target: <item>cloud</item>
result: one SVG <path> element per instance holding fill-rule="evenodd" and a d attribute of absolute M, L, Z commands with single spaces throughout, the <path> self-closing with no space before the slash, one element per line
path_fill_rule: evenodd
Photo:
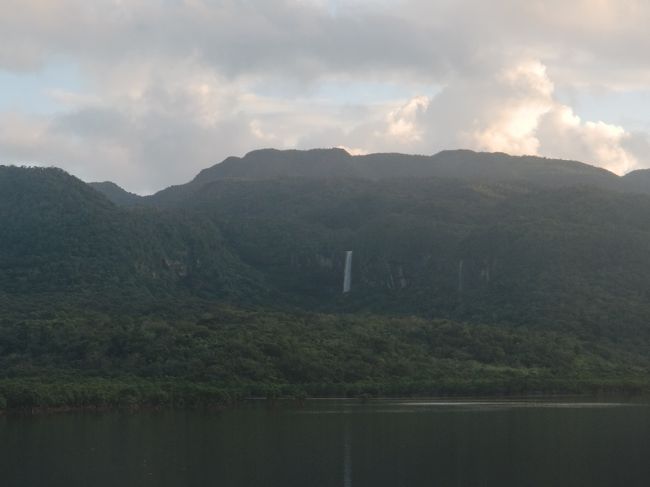
<path fill-rule="evenodd" d="M 402 143 L 416 142 L 415 146 L 419 151 L 429 153 L 445 148 L 468 148 L 481 151 L 502 152 L 519 155 L 540 155 L 588 162 L 621 174 L 650 162 L 644 156 L 642 144 L 632 142 L 640 137 L 627 131 L 623 127 L 601 121 L 583 121 L 570 107 L 559 102 L 554 96 L 554 86 L 547 73 L 546 67 L 538 60 L 525 60 L 485 78 L 457 79 L 432 99 L 414 98 L 397 112 L 412 115 L 405 121 L 399 117 L 397 125 L 392 119 L 388 121 L 389 134 L 400 139 Z"/>
<path fill-rule="evenodd" d="M 189 179 L 201 169 L 218 161 L 214 157 L 226 153 L 242 153 L 257 145 L 258 136 L 253 129 L 255 121 L 243 111 L 246 106 L 246 96 L 235 87 L 192 63 L 187 63 L 174 67 L 159 68 L 139 73 L 138 80 L 119 89 L 119 82 L 99 98 L 70 97 L 68 110 L 46 116 L 7 114 L 0 116 L 0 153 L 5 162 L 25 162 L 61 166 L 86 179 L 113 179 L 139 192 L 150 192 L 173 182 L 179 183 Z M 165 79 L 161 78 L 161 71 L 171 73 Z"/>
<path fill-rule="evenodd" d="M 227 76 L 273 75 L 282 76 L 288 71 L 294 77 L 308 81 L 323 74 L 394 70 L 419 71 L 429 70 L 436 62 L 428 45 L 408 23 L 395 16 L 390 8 L 379 8 L 371 2 L 348 1 L 339 3 L 336 17 L 320 2 L 293 0 L 238 1 L 232 0 L 143 0 L 86 2 L 82 0 L 9 0 L 0 13 L 0 31 L 5 41 L 0 46 L 0 65 L 13 69 L 36 69 L 51 55 L 70 56 L 85 64 L 99 66 L 103 63 L 114 64 L 136 59 L 165 58 L 184 59 L 191 57 Z"/>
<path fill-rule="evenodd" d="M 547 68 L 539 60 L 523 60 L 489 75 L 478 78 L 462 77 L 453 80 L 435 96 L 417 96 L 392 108 L 387 108 L 384 119 L 361 123 L 352 130 L 321 134 L 323 140 L 343 140 L 345 145 L 359 147 L 365 152 L 400 150 L 429 154 L 445 149 L 468 148 L 480 151 L 503 152 L 518 155 L 540 155 L 557 158 L 579 160 L 603 167 L 619 174 L 647 165 L 648 139 L 644 134 L 632 133 L 620 126 L 602 121 L 583 121 L 572 108 L 556 100 L 554 84 L 547 73 Z"/>
<path fill-rule="evenodd" d="M 642 163 L 648 163 L 647 156 L 627 143 L 634 139 L 635 135 L 627 131 L 622 127 L 600 121 L 595 122 L 589 121 L 584 122 L 574 113 L 570 107 L 558 105 L 541 120 L 537 135 L 543 143 L 540 148 L 540 152 L 548 156 L 574 159 L 594 164 L 605 168 L 620 175 L 642 166 Z"/>
<path fill-rule="evenodd" d="M 273 75 L 308 80 L 335 74 L 378 74 L 401 78 L 416 76 L 435 81 L 445 81 L 449 75 L 463 71 L 490 70 L 522 55 L 542 59 L 553 73 L 571 78 L 570 82 L 593 82 L 593 74 L 599 74 L 602 83 L 647 83 L 650 77 L 646 54 L 650 48 L 646 25 L 650 14 L 650 4 L 636 0 L 578 0 L 568 3 L 558 0 L 522 2 L 518 0 L 437 0 L 340 0 L 336 2 L 320 0 L 100 0 L 89 2 L 82 0 L 4 0 L 0 16 L 0 66 L 11 69 L 35 69 L 53 56 L 67 56 L 85 65 L 96 66 L 157 58 L 187 59 L 191 57 L 227 76 Z"/>
<path fill-rule="evenodd" d="M 73 66 L 82 79 L 78 86 L 43 86 L 61 110 L 38 115 L 15 107 L 0 112 L 0 160 L 4 162 L 55 164 L 87 179 L 112 179 L 134 191 L 148 192 L 189 179 L 203 167 L 259 147 L 300 148 L 343 146 L 355 153 L 386 151 L 432 153 L 452 147 L 578 159 L 621 172 L 648 165 L 648 134 L 629 132 L 618 116 L 591 121 L 581 116 L 580 106 L 560 100 L 558 93 L 570 90 L 650 90 L 649 39 L 644 21 L 650 17 L 650 3 L 633 0 L 592 0 L 529 2 L 514 0 L 372 0 L 102 0 L 87 2 L 80 0 L 5 0 L 0 11 L 0 70 L 37 73 L 56 62 Z M 402 87 L 387 96 L 381 86 Z M 322 86 L 337 87 L 323 95 Z"/>
<path fill-rule="evenodd" d="M 425 112 L 429 106 L 430 100 L 427 96 L 417 96 L 408 101 L 406 104 L 390 112 L 387 117 L 388 126 L 387 131 L 387 135 L 395 139 L 398 143 L 407 144 L 421 141 L 423 132 L 418 126 L 416 122 L 418 116 Z"/>

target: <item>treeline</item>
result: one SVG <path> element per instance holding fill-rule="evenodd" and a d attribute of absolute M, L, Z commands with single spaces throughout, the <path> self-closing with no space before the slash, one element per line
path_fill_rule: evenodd
<path fill-rule="evenodd" d="M 0 411 L 35 411 L 102 409 L 118 409 L 163 408 L 176 407 L 189 408 L 194 407 L 221 408 L 231 406 L 243 398 L 238 391 L 226 390 L 207 384 L 188 383 L 179 381 L 147 381 L 133 377 L 126 377 L 118 379 L 94 378 L 67 376 L 69 377 L 43 378 L 0 379 Z"/>
<path fill-rule="evenodd" d="M 79 377 L 0 379 L 0 412 L 38 412 L 123 409 L 128 410 L 155 409 L 223 409 L 239 405 L 250 399 L 283 400 L 303 401 L 309 398 L 354 398 L 363 400 L 386 397 L 423 397 L 500 396 L 554 394 L 587 394 L 591 396 L 634 395 L 649 393 L 649 382 L 642 378 L 600 379 L 596 377 L 576 379 L 547 376 L 531 376 L 521 371 L 504 374 L 500 377 L 485 377 L 462 380 L 451 379 L 432 382 L 419 382 L 406 379 L 396 382 L 362 382 L 347 384 L 317 383 L 313 384 L 252 384 L 223 388 L 212 384 L 173 380 L 145 380 L 133 377 L 113 378 Z"/>
<path fill-rule="evenodd" d="M 244 397 L 372 396 L 379 395 L 400 396 L 454 394 L 508 394 L 542 392 L 593 392 L 601 390 L 639 391 L 647 387 L 650 364 L 642 352 L 633 353 L 622 344 L 588 342 L 571 335 L 554 332 L 463 324 L 445 320 L 427 320 L 422 318 L 249 311 L 228 307 L 216 307 L 189 311 L 185 318 L 111 316 L 89 311 L 72 318 L 68 312 L 57 319 L 56 312 L 48 319 L 0 320 L 0 393 L 7 408 L 70 407 L 186 406 L 230 404 Z"/>

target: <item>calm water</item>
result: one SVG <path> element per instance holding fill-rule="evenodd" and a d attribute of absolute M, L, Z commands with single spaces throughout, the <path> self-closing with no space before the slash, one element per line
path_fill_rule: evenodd
<path fill-rule="evenodd" d="M 302 408 L 290 405 L 271 407 L 262 402 L 224 413 L 187 412 L 78 414 L 31 417 L 0 417 L 0 483 L 3 487 L 36 486 L 57 487 L 130 486 L 370 486 L 650 486 L 650 405 L 646 402 L 597 403 L 553 400 L 538 402 L 423 402 L 377 401 L 364 404 L 354 401 L 312 401 Z"/>

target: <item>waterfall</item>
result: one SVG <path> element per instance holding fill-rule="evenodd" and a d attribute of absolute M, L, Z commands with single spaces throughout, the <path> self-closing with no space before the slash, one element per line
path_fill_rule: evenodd
<path fill-rule="evenodd" d="M 343 289 L 343 293 L 348 293 L 351 289 L 351 279 L 352 257 L 352 251 L 346 251 L 345 268 L 344 272 Z"/>

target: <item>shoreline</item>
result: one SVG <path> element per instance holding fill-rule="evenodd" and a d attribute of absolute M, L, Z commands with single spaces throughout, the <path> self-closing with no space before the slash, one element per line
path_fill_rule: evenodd
<path fill-rule="evenodd" d="M 550 381 L 527 388 L 507 386 L 503 384 L 490 390 L 485 382 L 475 381 L 457 385 L 455 389 L 434 384 L 421 388 L 403 387 L 404 391 L 397 391 L 394 384 L 330 384 L 331 389 L 338 389 L 343 394 L 314 394 L 315 390 L 322 389 L 323 385 L 251 385 L 239 387 L 227 387 L 195 382 L 171 381 L 146 381 L 134 378 L 130 380 L 118 379 L 72 380 L 60 381 L 32 378 L 20 380 L 0 380 L 0 416 L 15 415 L 41 415 L 94 412 L 101 413 L 121 411 L 125 412 L 180 411 L 201 410 L 218 412 L 241 407 L 247 403 L 266 402 L 270 404 L 292 402 L 300 405 L 310 401 L 358 401 L 362 403 L 385 400 L 422 401 L 503 400 L 507 401 L 561 398 L 591 398 L 599 400 L 616 397 L 636 398 L 650 395 L 650 383 L 636 380 L 622 381 Z"/>

